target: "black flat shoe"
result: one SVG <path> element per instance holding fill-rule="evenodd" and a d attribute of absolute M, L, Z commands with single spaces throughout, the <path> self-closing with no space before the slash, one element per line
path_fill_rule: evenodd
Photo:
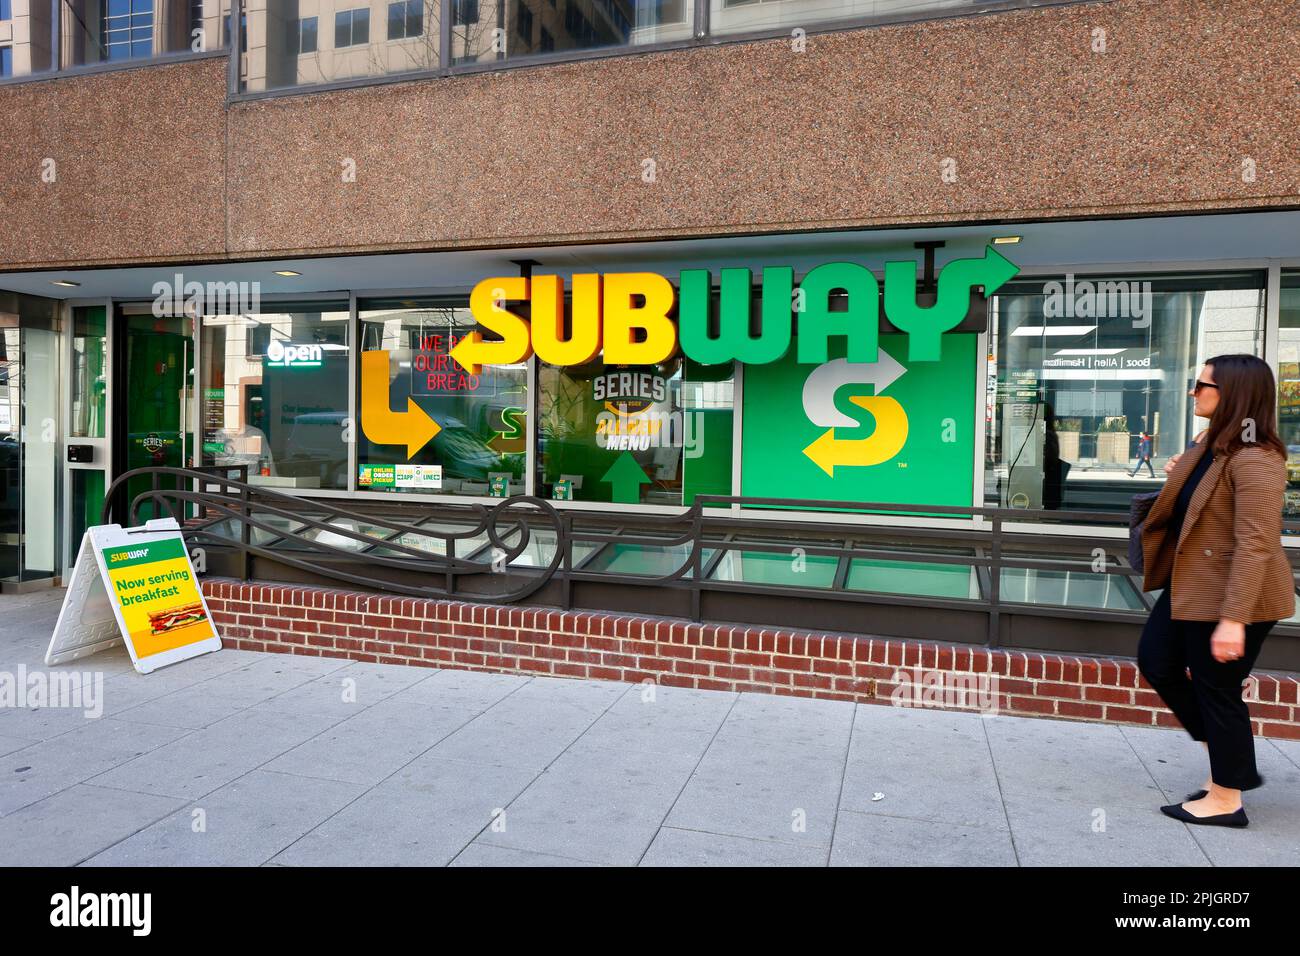
<path fill-rule="evenodd" d="M 1242 807 L 1232 813 L 1198 817 L 1189 812 L 1180 804 L 1171 804 L 1160 807 L 1161 812 L 1175 819 L 1191 824 L 1234 827 L 1244 827 L 1248 825 L 1248 819 Z"/>

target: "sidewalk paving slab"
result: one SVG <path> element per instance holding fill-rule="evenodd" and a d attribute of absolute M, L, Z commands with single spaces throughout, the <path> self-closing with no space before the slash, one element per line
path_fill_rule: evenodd
<path fill-rule="evenodd" d="M 333 781 L 297 778 L 257 769 L 181 807 L 176 812 L 110 846 L 87 861 L 88 866 L 259 866 L 339 811 L 367 790 L 364 786 Z"/>
<path fill-rule="evenodd" d="M 1267 783 L 1244 798 L 1252 826 L 1244 830 L 1188 826 L 1162 816 L 1158 808 L 1199 787 L 1207 772 L 1204 750 L 1182 730 L 1003 716 L 759 694 L 354 662 L 343 659 L 224 650 L 140 676 L 119 646 L 56 669 L 103 675 L 103 715 L 93 719 L 77 708 L 0 708 L 0 865 L 94 865 L 815 866 L 949 865 L 1004 866 L 1297 865 L 1300 861 L 1300 741 L 1256 739 L 1257 760 Z M 0 672 L 40 668 L 62 592 L 0 597 Z"/>
<path fill-rule="evenodd" d="M 42 800 L 0 817 L 0 866 L 13 867 L 34 865 L 73 866 L 135 834 L 142 828 L 176 811 L 183 803 L 180 799 L 104 788 L 83 784 L 75 784 Z"/>
<path fill-rule="evenodd" d="M 519 767 L 424 758 L 370 790 L 279 853 L 273 862 L 303 866 L 445 866 L 455 859 L 534 778 L 533 772 Z"/>

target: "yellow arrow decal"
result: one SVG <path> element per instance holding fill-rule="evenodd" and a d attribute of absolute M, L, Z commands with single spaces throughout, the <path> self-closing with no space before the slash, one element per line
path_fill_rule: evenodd
<path fill-rule="evenodd" d="M 484 365 L 514 365 L 526 360 L 531 354 L 531 348 L 524 348 L 526 341 L 521 343 L 519 339 L 496 341 L 485 341 L 480 332 L 474 330 L 465 334 L 447 354 L 470 375 L 480 375 Z"/>
<path fill-rule="evenodd" d="M 533 353 L 529 323 L 518 315 L 504 308 L 505 300 L 529 300 L 529 281 L 522 277 L 503 277 L 483 280 L 475 286 L 470 295 L 470 309 L 478 324 L 500 336 L 500 341 L 484 341 L 481 333 L 476 330 L 467 333 L 447 354 L 471 375 L 481 375 L 482 365 L 511 365 L 526 361 Z"/>
<path fill-rule="evenodd" d="M 867 466 L 879 464 L 892 458 L 902 450 L 908 434 L 908 420 L 905 412 L 897 400 L 888 396 L 854 396 L 849 400 L 870 412 L 875 420 L 876 427 L 871 435 L 864 439 L 838 439 L 834 437 L 835 429 L 829 429 L 804 449 L 804 453 L 828 475 L 834 477 L 835 466 Z"/>
<path fill-rule="evenodd" d="M 362 352 L 361 385 L 361 425 L 363 433 L 370 442 L 381 445 L 406 445 L 408 460 L 442 430 L 440 425 L 435 421 L 408 396 L 407 412 L 398 412 L 391 410 L 389 391 L 389 351 L 378 350 Z"/>

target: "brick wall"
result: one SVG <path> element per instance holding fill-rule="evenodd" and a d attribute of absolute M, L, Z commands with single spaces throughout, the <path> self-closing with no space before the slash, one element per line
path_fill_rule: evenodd
<path fill-rule="evenodd" d="M 1085 658 L 866 636 L 706 624 L 629 615 L 406 598 L 330 589 L 206 579 L 202 587 L 225 644 L 241 649 L 345 658 L 362 661 L 639 682 L 719 690 L 752 691 L 845 700 L 969 709 L 995 708 L 1002 713 L 1156 726 L 1180 726 L 1129 660 Z M 1258 673 L 1249 699 L 1255 731 L 1260 736 L 1300 739 L 1300 710 L 1295 677 Z"/>

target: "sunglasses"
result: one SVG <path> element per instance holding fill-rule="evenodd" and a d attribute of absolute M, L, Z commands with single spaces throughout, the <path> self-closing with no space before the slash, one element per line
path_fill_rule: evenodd
<path fill-rule="evenodd" d="M 1195 383 L 1193 389 L 1194 394 L 1199 395 L 1203 388 L 1213 388 L 1217 390 L 1220 388 L 1217 384 L 1202 381 L 1198 379 Z"/>

